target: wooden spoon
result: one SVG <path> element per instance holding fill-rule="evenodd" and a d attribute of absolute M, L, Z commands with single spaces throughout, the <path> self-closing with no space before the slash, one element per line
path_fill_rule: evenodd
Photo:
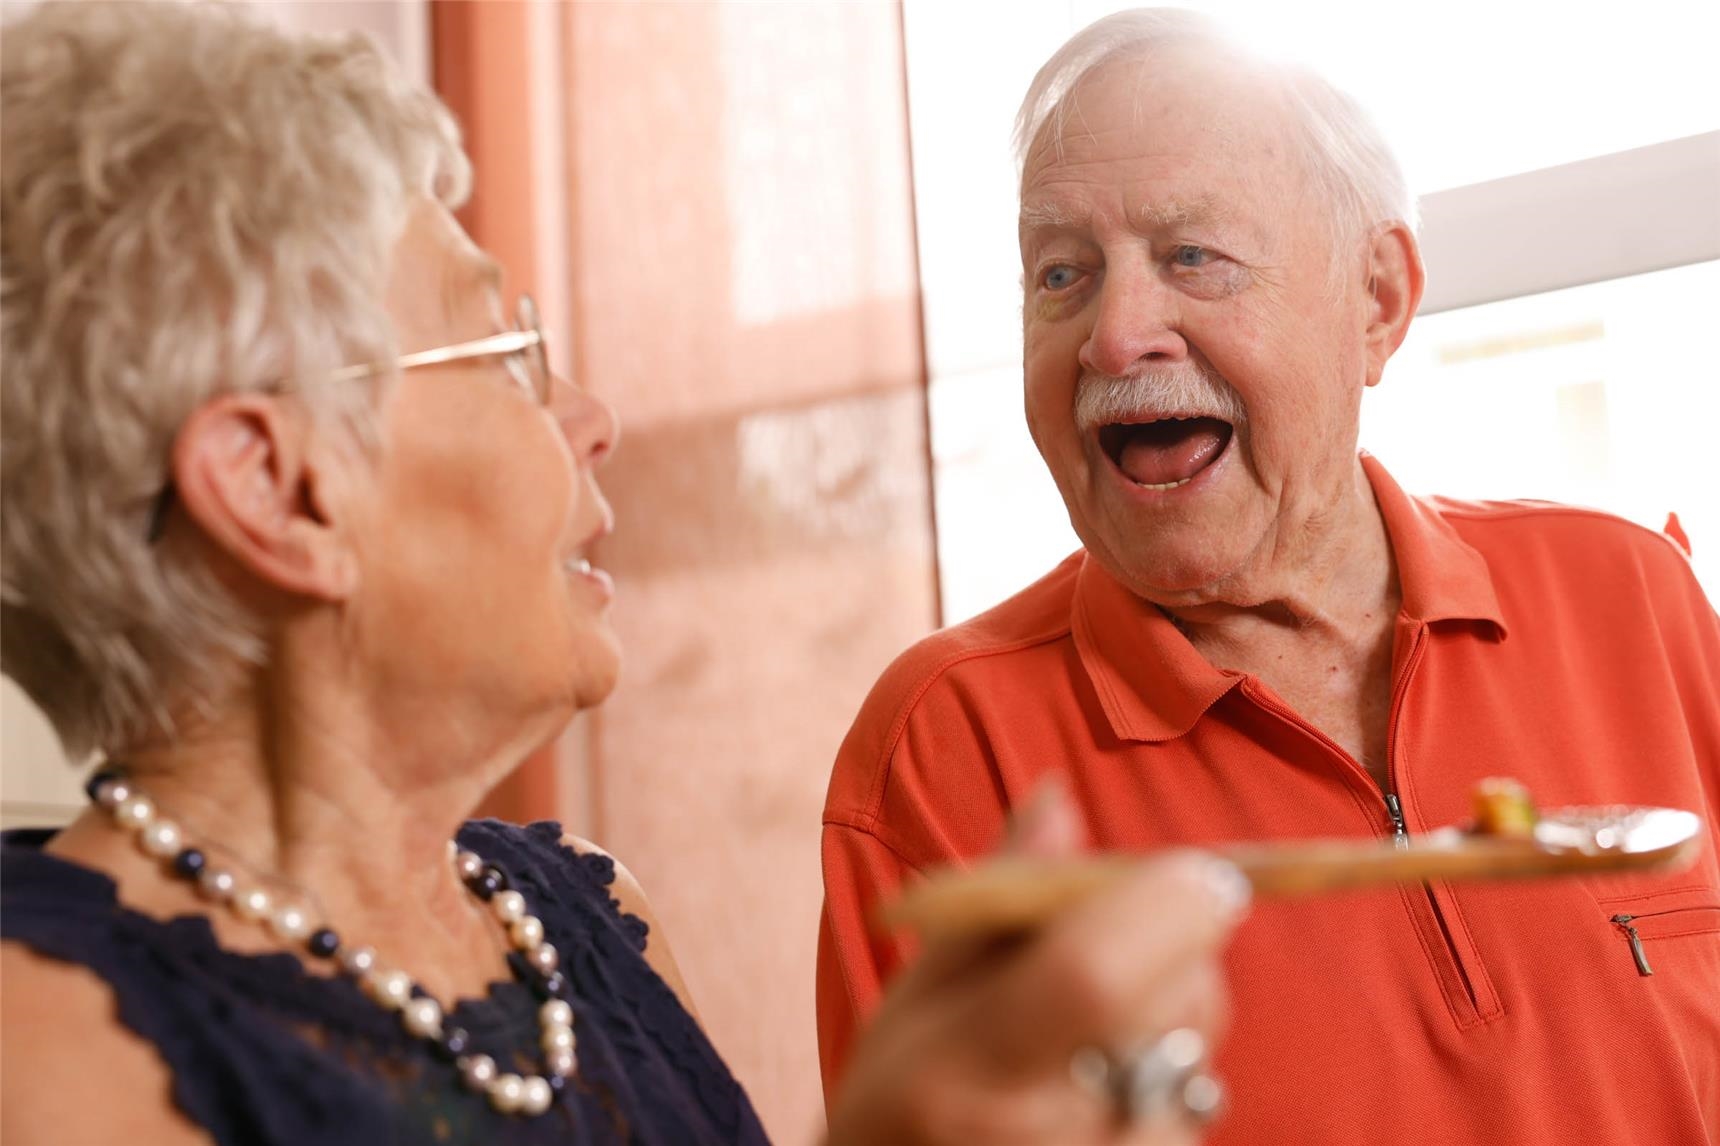
<path fill-rule="evenodd" d="M 1208 849 L 1236 864 L 1252 883 L 1256 896 L 1299 896 L 1375 885 L 1433 880 L 1486 880 L 1678 869 L 1692 863 L 1701 848 L 1702 820 L 1692 812 L 1661 808 L 1616 806 L 1570 808 L 1543 813 L 1520 834 L 1498 835 L 1451 828 L 1389 840 L 1312 840 L 1224 845 Z M 950 869 L 931 875 L 879 911 L 879 924 L 886 929 L 911 928 L 927 938 L 1006 934 L 1034 929 L 1071 905 L 1105 890 L 1132 869 L 1140 859 L 1116 854 L 1060 860 L 1000 857 L 968 870 Z"/>

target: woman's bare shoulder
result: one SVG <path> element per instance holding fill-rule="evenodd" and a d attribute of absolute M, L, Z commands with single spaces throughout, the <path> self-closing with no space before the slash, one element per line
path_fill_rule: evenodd
<path fill-rule="evenodd" d="M 112 989 L 89 969 L 49 958 L 10 940 L 0 944 L 0 1041 L 7 1049 L 5 1071 L 0 1074 L 0 1139 L 9 1142 L 146 1142 L 154 1146 L 209 1146 L 211 1139 L 172 1104 L 170 1071 L 153 1046 L 118 1022 Z"/>
<path fill-rule="evenodd" d="M 648 926 L 650 932 L 644 956 L 653 968 L 675 992 L 684 1007 L 697 1019 L 697 1012 L 688 989 L 673 956 L 667 937 L 651 906 L 642 886 L 623 862 L 595 843 L 573 834 L 565 834 L 562 840 L 563 844 L 580 855 L 603 855 L 614 863 L 615 873 L 612 891 L 623 911 L 638 917 Z"/>

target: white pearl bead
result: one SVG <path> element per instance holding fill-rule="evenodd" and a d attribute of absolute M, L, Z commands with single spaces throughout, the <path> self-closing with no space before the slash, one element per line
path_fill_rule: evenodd
<path fill-rule="evenodd" d="M 499 1076 L 489 1086 L 489 1095 L 492 1105 L 498 1110 L 505 1113 L 513 1113 L 519 1109 L 523 1099 L 524 1081 L 518 1074 L 507 1073 Z"/>
<path fill-rule="evenodd" d="M 495 1062 L 490 1056 L 482 1054 L 462 1056 L 458 1063 L 463 1079 L 468 1087 L 474 1090 L 487 1090 L 488 1085 L 496 1076 L 498 1072 Z"/>
<path fill-rule="evenodd" d="M 457 1061 L 465 1086 L 474 1091 L 486 1090 L 489 1084 L 497 1076 L 497 1068 L 493 1059 L 485 1054 L 464 1056 Z"/>
<path fill-rule="evenodd" d="M 572 1076 L 577 1068 L 577 1051 L 571 1050 L 547 1052 L 545 1056 L 545 1064 L 550 1073 L 562 1077 Z"/>
<path fill-rule="evenodd" d="M 237 881 L 234 875 L 225 869 L 207 865 L 198 878 L 199 893 L 206 899 L 217 902 L 224 902 L 230 899 L 237 888 Z"/>
<path fill-rule="evenodd" d="M 238 892 L 231 900 L 232 907 L 241 918 L 252 921 L 259 920 L 269 914 L 272 904 L 271 896 L 261 888 L 251 888 Z"/>
<path fill-rule="evenodd" d="M 552 999 L 542 1004 L 539 1013 L 539 1020 L 542 1025 L 570 1027 L 573 1022 L 573 1012 L 569 1003 L 560 999 Z"/>
<path fill-rule="evenodd" d="M 132 787 L 122 778 L 114 778 L 99 786 L 96 793 L 96 802 L 105 809 L 112 811 L 121 803 L 133 795 Z"/>
<path fill-rule="evenodd" d="M 535 1075 L 524 1078 L 520 1108 L 521 1113 L 533 1116 L 542 1114 L 547 1110 L 553 1097 L 553 1093 L 549 1084 L 544 1078 Z"/>
<path fill-rule="evenodd" d="M 571 1028 L 564 1026 L 545 1026 L 541 1034 L 541 1043 L 545 1053 L 553 1053 L 559 1051 L 572 1051 L 575 1046 L 575 1036 Z"/>
<path fill-rule="evenodd" d="M 147 854 L 159 858 L 168 858 L 177 854 L 182 845 L 182 833 L 178 826 L 169 820 L 156 819 L 143 829 L 139 837 L 140 845 Z"/>
<path fill-rule="evenodd" d="M 474 878 L 482 871 L 483 865 L 481 857 L 469 851 L 460 851 L 455 858 L 456 872 L 463 881 L 468 881 Z"/>
<path fill-rule="evenodd" d="M 119 803 L 114 810 L 115 817 L 122 826 L 134 829 L 145 828 L 155 818 L 155 807 L 152 800 L 146 795 L 138 793 Z"/>
<path fill-rule="evenodd" d="M 403 1023 L 409 1032 L 420 1037 L 431 1038 L 440 1035 L 442 1027 L 442 1012 L 440 1006 L 434 999 L 426 997 L 412 998 L 402 1008 Z"/>
<path fill-rule="evenodd" d="M 526 959 L 538 972 L 546 976 L 555 971 L 559 963 L 559 954 L 553 944 L 546 942 L 542 942 L 526 953 Z"/>
<path fill-rule="evenodd" d="M 526 915 L 526 904 L 523 895 L 513 889 L 497 893 L 492 899 L 491 903 L 496 919 L 505 924 L 510 924 Z"/>
<path fill-rule="evenodd" d="M 297 940 L 307 936 L 310 930 L 310 920 L 306 912 L 297 905 L 288 904 L 276 911 L 269 919 L 270 928 L 280 937 L 287 940 Z"/>
<path fill-rule="evenodd" d="M 516 946 L 523 950 L 530 950 L 542 942 L 544 935 L 543 925 L 536 916 L 526 915 L 512 922 L 510 929 L 511 936 Z"/>
<path fill-rule="evenodd" d="M 400 1009 L 412 998 L 412 981 L 408 975 L 398 970 L 389 970 L 377 971 L 373 970 L 365 981 L 373 998 L 380 1004 L 390 1009 Z"/>
<path fill-rule="evenodd" d="M 357 948 L 344 948 L 339 952 L 338 957 L 341 967 L 350 975 L 361 978 L 374 969 L 376 961 L 376 952 L 371 947 L 359 947 Z"/>

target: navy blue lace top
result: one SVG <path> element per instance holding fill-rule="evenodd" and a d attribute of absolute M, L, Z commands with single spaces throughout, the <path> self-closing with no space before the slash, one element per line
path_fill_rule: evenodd
<path fill-rule="evenodd" d="M 456 1071 L 345 978 L 312 975 L 293 954 L 242 955 L 220 948 L 205 917 L 189 915 L 162 922 L 119 905 L 109 877 L 42 852 L 50 831 L 5 832 L 0 877 L 0 935 L 53 958 L 87 966 L 113 987 L 122 1023 L 155 1045 L 172 1071 L 174 1100 L 187 1115 L 223 1144 L 338 1144 L 476 1143 L 515 1146 L 579 1143 L 748 1144 L 767 1141 L 748 1099 L 677 996 L 643 959 L 648 928 L 608 894 L 615 867 L 606 856 L 576 854 L 562 845 L 559 825 L 474 821 L 461 830 L 459 842 L 505 870 L 561 954 L 578 1037 L 579 1072 L 552 1111 L 534 1119 L 500 1114 L 462 1087 Z M 504 1069 L 537 1070 L 537 998 L 511 978 L 492 986 L 487 997 L 459 1002 L 448 1020 L 471 1033 L 474 1051 L 489 1053 Z"/>

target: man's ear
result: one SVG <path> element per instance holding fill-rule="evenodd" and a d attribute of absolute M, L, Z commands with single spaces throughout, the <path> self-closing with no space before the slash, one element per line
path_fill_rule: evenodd
<path fill-rule="evenodd" d="M 1405 338 L 1424 292 L 1425 274 L 1416 238 L 1406 224 L 1398 221 L 1377 231 L 1369 251 L 1365 341 L 1368 359 L 1367 386 L 1377 384 L 1389 359 Z"/>
<path fill-rule="evenodd" d="M 310 463 L 306 447 L 311 427 L 304 415 L 286 409 L 278 398 L 256 394 L 227 394 L 198 407 L 181 428 L 175 440 L 171 465 L 176 497 L 207 538 L 241 568 L 269 586 L 288 593 L 329 601 L 344 600 L 357 586 L 356 558 L 328 517 L 331 474 Z"/>

